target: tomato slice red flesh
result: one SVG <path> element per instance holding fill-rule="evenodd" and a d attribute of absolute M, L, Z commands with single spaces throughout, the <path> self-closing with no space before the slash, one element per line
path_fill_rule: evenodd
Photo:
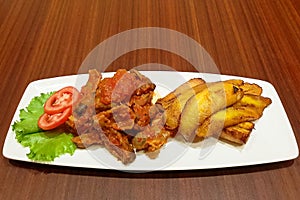
<path fill-rule="evenodd" d="M 46 130 L 50 130 L 56 128 L 61 125 L 65 122 L 66 122 L 68 118 L 71 114 L 72 113 L 72 109 L 70 108 L 68 108 L 63 111 L 64 112 L 53 114 L 44 113 L 39 119 L 38 121 L 38 125 L 41 129 Z"/>
<path fill-rule="evenodd" d="M 44 109 L 45 113 L 53 115 L 54 114 L 60 113 L 64 111 L 67 108 L 69 108 L 78 100 L 80 95 L 79 91 L 75 88 L 71 86 L 70 86 L 63 88 L 52 95 L 46 102 L 44 106 Z"/>

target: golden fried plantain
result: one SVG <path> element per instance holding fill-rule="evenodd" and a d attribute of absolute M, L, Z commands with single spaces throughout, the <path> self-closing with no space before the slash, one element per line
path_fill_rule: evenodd
<path fill-rule="evenodd" d="M 243 122 L 234 126 L 228 127 L 222 130 L 220 137 L 220 139 L 224 140 L 228 142 L 234 143 L 238 145 L 242 145 L 246 143 L 249 138 L 253 128 L 254 128 L 254 123 L 252 122 Z"/>
<path fill-rule="evenodd" d="M 242 99 L 232 106 L 238 106 L 236 107 L 243 106 L 253 106 L 257 108 L 255 109 L 263 109 L 265 108 L 272 103 L 272 100 L 269 98 L 256 95 L 249 94 L 245 94 Z"/>
<path fill-rule="evenodd" d="M 236 125 L 242 122 L 252 121 L 258 119 L 262 116 L 263 110 L 271 103 L 271 99 L 260 96 L 254 95 L 245 94 L 242 99 L 232 106 L 218 112 L 214 114 L 208 118 L 197 128 L 196 132 L 197 136 L 202 137 L 208 137 L 212 135 L 219 135 L 224 128 Z"/>
<path fill-rule="evenodd" d="M 232 105 L 238 101 L 243 97 L 243 91 L 233 84 L 226 82 L 219 82 L 212 84 L 208 85 L 204 90 L 191 97 L 187 102 L 182 112 L 180 120 L 179 133 L 188 141 L 192 141 L 195 136 L 195 131 L 199 125 L 203 123 L 205 119 L 212 115 L 214 113 L 227 107 Z"/>
<path fill-rule="evenodd" d="M 231 83 L 236 86 L 237 86 L 243 90 L 244 94 L 261 95 L 262 93 L 262 88 L 258 85 L 254 83 L 249 83 L 242 81 L 244 80 L 236 79 L 232 79 L 224 81 L 225 82 Z"/>
<path fill-rule="evenodd" d="M 194 86 L 199 85 L 205 83 L 205 82 L 203 79 L 199 78 L 194 78 L 184 83 L 178 87 L 173 91 L 164 97 L 159 99 L 155 102 L 163 106 L 163 108 L 166 108 L 173 104 L 176 100 L 177 97 L 191 90 L 191 88 L 196 87 Z"/>
<path fill-rule="evenodd" d="M 249 83 L 245 83 L 240 86 L 240 87 L 244 92 L 246 94 L 258 95 L 258 96 L 262 94 L 262 89 L 259 85 L 252 83 L 254 84 Z"/>
<path fill-rule="evenodd" d="M 215 136 L 219 136 L 222 130 L 227 127 L 233 126 L 242 122 L 252 121 L 257 119 L 261 116 L 259 112 L 256 111 L 255 107 L 250 107 L 242 106 L 240 107 L 230 107 L 220 111 L 214 114 L 208 118 L 197 128 L 196 133 L 198 137 L 208 137 L 213 135 Z"/>
<path fill-rule="evenodd" d="M 203 90 L 205 85 L 205 81 L 202 79 L 198 78 L 194 78 L 186 82 L 180 86 L 163 98 L 158 99 L 156 103 L 161 105 L 165 111 L 166 120 L 165 127 L 165 128 L 169 130 L 176 130 L 179 124 L 179 119 L 182 111 L 185 105 L 187 100 L 201 90 Z"/>
<path fill-rule="evenodd" d="M 234 85 L 239 87 L 244 84 L 244 81 L 240 79 L 230 79 L 223 82 L 225 82 L 230 83 Z"/>
<path fill-rule="evenodd" d="M 242 122 L 232 127 L 237 127 L 249 130 L 252 130 L 253 129 L 255 125 L 254 126 L 254 122 Z M 228 128 L 230 128 L 229 126 Z"/>

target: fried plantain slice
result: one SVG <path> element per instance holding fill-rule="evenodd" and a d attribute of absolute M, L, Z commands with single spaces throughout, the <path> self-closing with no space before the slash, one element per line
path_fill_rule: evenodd
<path fill-rule="evenodd" d="M 165 127 L 166 129 L 170 130 L 174 130 L 178 128 L 180 115 L 186 103 L 189 98 L 205 88 L 205 82 L 203 79 L 197 78 L 193 78 L 195 79 L 191 79 L 180 86 L 163 98 L 158 99 L 156 103 L 161 105 L 165 111 L 166 120 Z"/>
<path fill-rule="evenodd" d="M 255 95 L 245 94 L 242 99 L 232 106 L 218 112 L 214 114 L 208 118 L 197 128 L 196 132 L 197 136 L 202 137 L 208 137 L 214 135 L 219 135 L 224 128 L 236 125 L 242 122 L 253 121 L 259 119 L 262 115 L 265 108 L 271 103 L 271 99 L 264 97 Z"/>
<path fill-rule="evenodd" d="M 236 107 L 243 106 L 253 106 L 257 108 L 255 109 L 263 109 L 265 108 L 272 103 L 272 100 L 269 98 L 261 96 L 249 94 L 245 94 L 242 99 L 232 106 L 238 106 Z"/>
<path fill-rule="evenodd" d="M 244 92 L 246 94 L 258 95 L 259 97 L 262 93 L 262 89 L 259 85 L 252 83 L 253 84 L 249 83 L 245 83 L 240 86 L 240 87 Z"/>
<path fill-rule="evenodd" d="M 203 79 L 199 78 L 193 78 L 184 83 L 178 87 L 173 91 L 169 93 L 169 94 L 162 98 L 158 99 L 156 103 L 160 104 L 165 108 L 166 108 L 172 104 L 173 104 L 174 101 L 176 101 L 176 98 L 181 95 L 187 92 L 192 88 L 198 85 L 206 83 L 205 82 Z"/>
<path fill-rule="evenodd" d="M 215 136 L 219 136 L 222 130 L 227 127 L 233 126 L 242 122 L 252 121 L 258 119 L 261 115 L 261 113 L 256 111 L 255 107 L 246 107 L 240 106 L 242 107 L 230 107 L 220 111 L 214 114 L 208 118 L 197 128 L 196 133 L 198 137 L 208 137 L 213 135 Z"/>
<path fill-rule="evenodd" d="M 244 81 L 240 79 L 230 79 L 223 82 L 225 82 L 230 83 L 234 85 L 239 87 L 243 85 L 244 83 Z"/>
<path fill-rule="evenodd" d="M 203 123 L 205 119 L 212 115 L 212 114 L 225 108 L 232 105 L 238 101 L 243 97 L 243 91 L 233 84 L 226 82 L 219 82 L 207 85 L 205 89 L 193 96 L 188 100 L 182 112 L 180 120 L 179 133 L 188 141 L 193 141 L 197 127 Z"/>
<path fill-rule="evenodd" d="M 235 144 L 240 145 L 246 144 L 254 127 L 254 123 L 252 122 L 243 122 L 234 126 L 228 127 L 222 130 L 220 137 L 221 140 L 225 140 L 226 142 L 230 142 Z"/>

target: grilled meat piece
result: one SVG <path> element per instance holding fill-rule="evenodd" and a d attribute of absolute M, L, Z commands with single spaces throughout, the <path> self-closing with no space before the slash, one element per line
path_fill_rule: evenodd
<path fill-rule="evenodd" d="M 95 133 L 88 133 L 82 134 L 79 136 L 74 137 L 72 140 L 76 145 L 79 148 L 86 148 L 92 145 L 98 144 L 99 145 L 103 145 L 103 141 L 102 141 L 100 136 L 99 134 L 94 132 Z"/>
<path fill-rule="evenodd" d="M 114 105 L 123 104 L 128 104 L 131 100 L 134 95 L 139 96 L 144 95 L 148 93 L 150 101 L 152 100 L 152 97 L 155 86 L 150 80 L 135 70 L 130 71 L 129 73 L 124 69 L 119 69 L 112 78 L 105 78 L 98 84 L 97 89 L 95 95 L 95 109 L 99 112 L 109 109 Z"/>
<path fill-rule="evenodd" d="M 109 111 L 104 111 L 99 113 L 93 117 L 93 119 L 95 124 L 99 124 L 99 126 L 97 126 L 97 132 L 100 133 L 101 139 L 103 143 L 107 150 L 119 160 L 120 160 L 125 164 L 131 163 L 135 158 L 135 153 L 130 141 L 131 141 L 132 136 L 131 136 L 120 129 L 120 128 L 115 121 L 111 110 L 107 110 Z"/>
<path fill-rule="evenodd" d="M 78 103 L 74 110 L 73 116 L 71 116 L 67 124 L 77 130 L 79 136 L 74 138 L 73 141 L 78 147 L 83 148 L 95 144 L 101 144 L 113 155 L 125 164 L 131 163 L 135 158 L 135 152 L 132 143 L 132 139 L 136 133 L 144 129 L 150 123 L 152 102 L 155 86 L 149 79 L 134 70 L 129 73 L 126 70 L 122 69 L 117 71 L 115 75 L 111 78 L 106 78 L 100 81 L 97 81 L 99 77 L 95 71 L 91 71 L 89 80 L 86 86 L 82 87 L 82 99 Z"/>
<path fill-rule="evenodd" d="M 163 145 L 167 143 L 169 137 L 171 136 L 172 132 L 164 128 L 165 120 L 165 114 L 164 112 L 159 105 L 155 105 L 150 109 L 152 110 L 150 123 L 146 126 L 140 131 L 136 134 L 132 141 L 134 148 L 138 151 L 153 152 L 160 149 Z"/>

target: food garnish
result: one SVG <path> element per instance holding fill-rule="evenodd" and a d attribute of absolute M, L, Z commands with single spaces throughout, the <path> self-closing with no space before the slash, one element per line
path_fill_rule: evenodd
<path fill-rule="evenodd" d="M 80 96 L 79 91 L 75 88 L 71 86 L 68 86 L 63 88 L 56 92 L 48 98 L 44 105 L 44 114 L 40 117 L 38 121 L 38 125 L 41 129 L 46 130 L 50 130 L 56 128 L 61 125 L 65 123 L 68 119 L 68 118 L 72 113 L 72 107 L 78 100 Z"/>
<path fill-rule="evenodd" d="M 63 124 L 67 121 L 69 117 L 72 113 L 72 109 L 71 108 L 67 108 L 61 112 L 55 114 L 51 114 L 47 113 L 46 112 L 42 114 L 38 121 L 38 125 L 41 129 L 46 130 L 51 130 Z"/>
<path fill-rule="evenodd" d="M 12 130 L 16 133 L 16 137 L 17 141 L 25 147 L 29 147 L 30 151 L 27 155 L 29 159 L 36 161 L 53 161 L 57 157 L 66 153 L 73 155 L 76 147 L 72 141 L 73 135 L 60 130 L 44 131 L 38 127 L 38 121 L 40 117 L 44 112 L 44 104 L 49 97 L 53 94 L 53 92 L 45 94 L 43 92 L 40 96 L 34 97 L 26 108 L 20 110 L 20 115 L 19 113 L 20 121 L 15 121 L 12 126 Z"/>
<path fill-rule="evenodd" d="M 51 114 L 55 114 L 60 113 L 67 109 L 68 108 L 72 108 L 72 105 L 76 102 L 77 102 L 80 96 L 79 91 L 75 88 L 71 86 L 67 86 L 54 93 L 46 102 L 44 106 L 44 109 L 45 113 Z"/>

